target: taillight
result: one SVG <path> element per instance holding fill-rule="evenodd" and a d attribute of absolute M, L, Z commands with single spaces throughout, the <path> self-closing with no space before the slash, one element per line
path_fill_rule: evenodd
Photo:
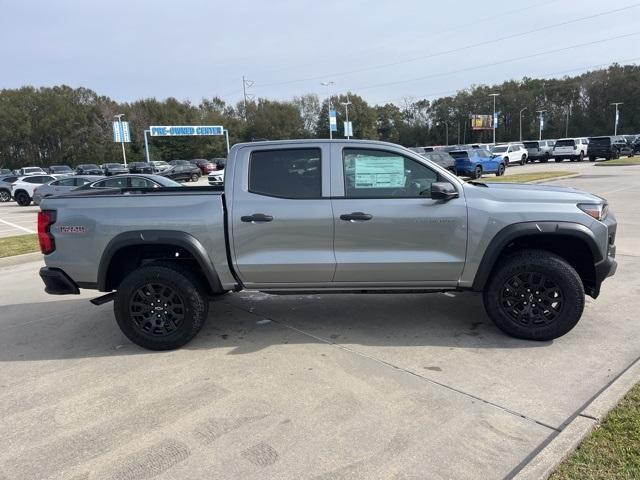
<path fill-rule="evenodd" d="M 41 251 L 44 255 L 51 253 L 55 250 L 55 242 L 50 230 L 52 224 L 55 223 L 55 211 L 51 210 L 46 210 L 38 212 L 37 223 L 38 238 Z"/>

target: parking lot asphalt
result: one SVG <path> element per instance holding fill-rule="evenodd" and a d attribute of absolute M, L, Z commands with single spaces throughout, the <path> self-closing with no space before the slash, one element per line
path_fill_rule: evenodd
<path fill-rule="evenodd" d="M 588 298 L 583 318 L 572 332 L 550 343 L 515 340 L 499 332 L 485 315 L 479 295 L 467 293 L 416 295 L 326 295 L 272 296 L 254 292 L 230 294 L 212 303 L 208 322 L 193 343 L 178 351 L 158 353 L 147 352 L 128 342 L 115 325 L 111 303 L 96 308 L 86 301 L 96 295 L 88 291 L 74 297 L 46 296 L 37 274 L 41 261 L 0 269 L 0 435 L 5 445 L 0 451 L 0 479 L 239 479 L 337 479 L 508 478 L 552 438 L 605 387 L 640 357 L 640 323 L 634 307 L 640 292 L 640 218 L 635 199 L 640 180 L 640 167 L 602 168 L 566 163 L 509 168 L 508 172 L 556 168 L 581 171 L 583 176 L 556 182 L 606 196 L 618 218 L 618 273 L 604 283 L 600 299 Z"/>

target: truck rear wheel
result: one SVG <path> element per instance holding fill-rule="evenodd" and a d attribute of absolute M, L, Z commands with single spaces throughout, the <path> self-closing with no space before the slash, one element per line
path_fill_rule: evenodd
<path fill-rule="evenodd" d="M 483 293 L 485 310 L 496 326 L 506 333 L 517 338 L 542 341 L 555 339 L 569 332 L 578 322 L 583 312 L 585 300 L 584 288 L 580 277 L 572 266 L 562 258 L 550 252 L 538 250 L 523 250 L 506 258 L 497 265 Z"/>
<path fill-rule="evenodd" d="M 169 350 L 178 348 L 189 342 L 201 329 L 207 317 L 209 304 L 197 276 L 189 269 L 176 263 L 166 262 L 158 262 L 142 266 L 128 275 L 118 287 L 114 302 L 114 311 L 117 323 L 127 338 L 141 347 L 152 350 Z"/>

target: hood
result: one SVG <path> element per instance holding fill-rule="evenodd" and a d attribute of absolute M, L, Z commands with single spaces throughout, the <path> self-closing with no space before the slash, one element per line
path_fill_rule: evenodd
<path fill-rule="evenodd" d="M 465 184 L 465 190 L 472 190 L 472 196 L 480 196 L 498 201 L 504 201 L 540 203 L 551 203 L 555 202 L 566 203 L 602 203 L 606 201 L 602 198 L 597 196 L 577 189 L 552 185 L 536 184 L 494 183 L 485 183 L 486 186 L 469 184 Z"/>

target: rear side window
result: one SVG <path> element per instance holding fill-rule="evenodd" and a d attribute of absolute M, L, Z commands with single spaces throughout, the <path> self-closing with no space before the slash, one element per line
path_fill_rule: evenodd
<path fill-rule="evenodd" d="M 455 159 L 467 159 L 468 157 L 468 153 L 465 151 L 452 151 L 448 153 Z"/>
<path fill-rule="evenodd" d="M 280 150 L 256 151 L 251 153 L 249 165 L 249 191 L 257 194 L 283 198 L 302 199 L 320 198 L 322 194 L 321 169 L 321 149 L 284 149 Z"/>
<path fill-rule="evenodd" d="M 53 185 L 64 186 L 74 186 L 75 184 L 75 179 L 73 178 L 67 178 L 52 183 Z"/>

